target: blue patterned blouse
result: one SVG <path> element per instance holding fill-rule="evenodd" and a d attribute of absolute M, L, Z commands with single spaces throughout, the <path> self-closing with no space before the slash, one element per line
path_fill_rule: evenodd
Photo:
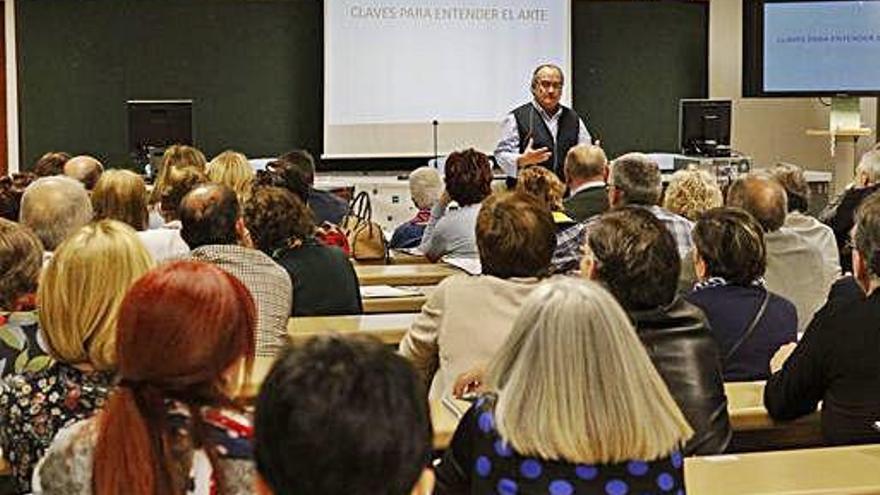
<path fill-rule="evenodd" d="M 669 457 L 649 462 L 635 460 L 618 464 L 592 465 L 547 460 L 523 456 L 514 451 L 496 430 L 494 416 L 495 396 L 487 395 L 476 402 L 461 420 L 448 450 L 436 470 L 438 486 L 435 493 L 439 495 L 459 493 L 513 495 L 564 495 L 587 494 L 605 495 L 650 494 L 684 494 L 683 458 L 677 451 Z"/>

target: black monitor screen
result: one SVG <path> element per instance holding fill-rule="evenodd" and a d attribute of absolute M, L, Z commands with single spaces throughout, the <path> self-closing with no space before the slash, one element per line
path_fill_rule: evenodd
<path fill-rule="evenodd" d="M 732 105 L 731 100 L 682 99 L 680 103 L 679 140 L 682 154 L 696 156 L 730 156 L 731 113 Z"/>

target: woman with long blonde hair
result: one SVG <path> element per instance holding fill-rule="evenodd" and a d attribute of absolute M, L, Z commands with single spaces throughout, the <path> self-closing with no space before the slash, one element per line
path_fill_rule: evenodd
<path fill-rule="evenodd" d="M 592 493 L 618 494 L 683 490 L 683 462 L 679 449 L 693 432 L 645 352 L 626 314 L 610 293 L 595 283 L 571 278 L 546 282 L 527 298 L 508 339 L 490 364 L 487 379 L 488 390 L 462 418 L 449 449 L 437 468 L 438 494 L 457 493 L 485 494 L 505 493 L 566 495 Z"/>
<path fill-rule="evenodd" d="M 70 423 L 90 416 L 103 406 L 105 397 L 111 388 L 116 369 L 116 324 L 121 301 L 131 284 L 152 266 L 153 261 L 131 228 L 123 223 L 111 220 L 103 220 L 83 227 L 58 246 L 43 272 L 37 292 L 40 332 L 49 355 L 55 362 L 41 371 L 11 375 L 0 392 L 0 446 L 12 467 L 17 492 L 29 492 L 32 468 L 59 430 Z"/>

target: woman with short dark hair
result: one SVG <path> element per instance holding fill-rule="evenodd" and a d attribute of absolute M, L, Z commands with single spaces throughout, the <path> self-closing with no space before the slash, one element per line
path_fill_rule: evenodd
<path fill-rule="evenodd" d="M 495 194 L 484 201 L 476 222 L 476 237 L 482 268 L 482 275 L 472 276 L 463 274 L 447 277 L 430 296 L 399 346 L 400 353 L 411 360 L 427 384 L 431 385 L 430 394 L 433 399 L 448 395 L 458 375 L 488 361 L 504 341 L 525 297 L 534 290 L 548 273 L 551 258 L 556 242 L 554 222 L 549 212 L 532 196 L 516 193 Z"/>
<path fill-rule="evenodd" d="M 784 344 L 796 341 L 797 317 L 795 308 L 791 302 L 767 290 L 762 279 L 766 266 L 766 258 L 763 228 L 748 212 L 737 208 L 725 207 L 708 210 L 699 219 L 692 233 L 695 245 L 694 262 L 699 282 L 686 298 L 705 312 L 720 348 L 725 381 L 765 380 L 770 374 L 769 362 L 775 352 Z"/>
<path fill-rule="evenodd" d="M 471 148 L 464 151 L 451 153 L 447 158 L 444 166 L 445 174 L 445 192 L 431 210 L 431 217 L 423 235 L 420 248 L 428 259 L 435 261 L 445 255 L 464 257 L 477 257 L 477 249 L 474 229 L 481 201 L 490 195 L 492 178 L 491 167 L 487 156 Z M 458 205 L 458 209 L 446 209 L 453 200 Z"/>
<path fill-rule="evenodd" d="M 253 191 L 250 198 L 244 206 L 243 216 L 256 248 L 268 255 L 288 272 L 293 284 L 293 305 L 290 316 L 320 316 L 358 314 L 362 313 L 362 304 L 357 276 L 350 261 L 340 249 L 322 244 L 315 238 L 315 227 L 311 211 L 305 203 L 293 193 L 286 189 L 278 187 L 257 187 Z"/>

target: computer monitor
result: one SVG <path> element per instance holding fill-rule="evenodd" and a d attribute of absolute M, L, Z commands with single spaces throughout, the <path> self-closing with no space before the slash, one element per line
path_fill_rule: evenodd
<path fill-rule="evenodd" d="M 142 167 L 151 164 L 153 174 L 158 172 L 156 165 L 160 160 L 162 153 L 166 147 L 175 144 L 193 144 L 192 129 L 192 100 L 132 100 L 126 102 L 128 110 L 128 124 L 129 152 L 135 164 Z"/>
<path fill-rule="evenodd" d="M 722 157 L 730 155 L 730 143 L 732 104 L 731 100 L 711 99 L 681 99 L 680 103 L 679 122 L 679 141 L 682 154 L 692 156 Z"/>

